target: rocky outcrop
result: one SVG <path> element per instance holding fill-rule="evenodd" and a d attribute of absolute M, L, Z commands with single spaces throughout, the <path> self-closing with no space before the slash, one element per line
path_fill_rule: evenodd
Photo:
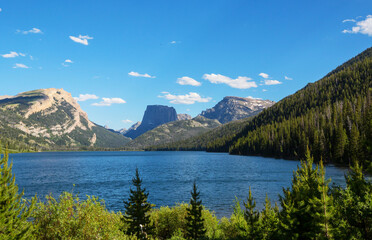
<path fill-rule="evenodd" d="M 202 112 L 200 115 L 210 119 L 215 119 L 223 124 L 228 122 L 245 118 L 250 117 L 256 115 L 264 109 L 272 106 L 275 102 L 269 100 L 265 100 L 252 98 L 247 98 L 227 96 L 223 100 L 218 103 L 212 108 Z"/>
<path fill-rule="evenodd" d="M 187 114 L 177 114 L 177 120 L 188 120 L 192 119 L 191 115 Z"/>
<path fill-rule="evenodd" d="M 119 147 L 124 145 L 128 140 L 119 134 L 111 132 L 97 125 L 89 120 L 88 116 L 80 107 L 71 94 L 62 89 L 48 88 L 50 89 L 42 89 L 21 93 L 15 96 L 6 96 L 0 97 L 0 132 L 2 136 L 11 139 L 21 134 L 26 143 L 32 140 L 35 144 L 46 148 L 75 146 L 79 147 L 86 146 Z"/>
<path fill-rule="evenodd" d="M 148 105 L 143 117 L 143 119 L 139 126 L 137 126 L 133 125 L 124 135 L 125 136 L 134 139 L 146 132 L 153 129 L 158 126 L 169 122 L 176 121 L 177 119 L 177 115 L 176 110 L 172 107 L 165 106 L 161 105 Z"/>

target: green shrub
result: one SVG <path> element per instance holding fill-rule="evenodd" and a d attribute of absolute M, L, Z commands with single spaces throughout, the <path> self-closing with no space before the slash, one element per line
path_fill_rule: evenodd
<path fill-rule="evenodd" d="M 83 201 L 71 193 L 65 192 L 59 197 L 58 201 L 50 195 L 46 197 L 47 203 L 39 202 L 33 215 L 34 219 L 35 231 L 34 235 L 38 239 L 131 239 L 127 237 L 120 231 L 121 223 L 120 219 L 122 216 L 121 212 L 115 213 L 107 211 L 103 200 L 99 201 L 98 198 L 87 196 L 87 199 Z"/>
<path fill-rule="evenodd" d="M 151 220 L 154 226 L 154 236 L 160 239 L 184 239 L 186 231 L 186 219 L 185 219 L 187 212 L 188 204 L 182 203 L 177 205 L 173 207 L 161 207 L 158 209 L 153 209 L 151 213 Z M 208 210 L 202 210 L 202 216 L 205 221 L 204 225 L 207 231 L 205 235 L 209 238 L 216 238 L 218 235 L 218 222 L 217 218 L 214 214 Z"/>

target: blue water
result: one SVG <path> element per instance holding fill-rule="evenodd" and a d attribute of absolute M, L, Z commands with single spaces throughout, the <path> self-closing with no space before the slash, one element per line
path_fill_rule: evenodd
<path fill-rule="evenodd" d="M 11 154 L 10 158 L 13 160 L 13 172 L 16 177 L 16 182 L 25 193 L 25 197 L 29 198 L 37 194 L 40 199 L 51 193 L 56 197 L 64 191 L 73 191 L 83 198 L 87 195 L 93 195 L 104 199 L 109 210 L 123 211 L 123 200 L 128 198 L 132 178 L 137 166 L 143 180 L 143 184 L 149 192 L 149 201 L 157 206 L 171 206 L 178 202 L 189 202 L 193 180 L 196 180 L 203 203 L 207 208 L 214 211 L 218 217 L 230 216 L 232 212 L 232 207 L 235 196 L 242 200 L 246 199 L 250 185 L 258 207 L 262 207 L 266 193 L 272 201 L 278 201 L 278 194 L 282 194 L 282 188 L 290 186 L 293 171 L 297 168 L 300 162 L 268 158 L 245 156 L 235 156 L 222 153 L 188 152 L 48 152 L 44 153 L 33 153 Z M 347 170 L 330 165 L 326 167 L 326 175 L 332 178 L 332 182 L 342 185 L 345 185 L 344 174 Z"/>

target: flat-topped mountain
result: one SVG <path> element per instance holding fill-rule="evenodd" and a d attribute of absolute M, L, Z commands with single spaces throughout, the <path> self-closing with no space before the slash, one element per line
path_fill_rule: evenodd
<path fill-rule="evenodd" d="M 114 133 L 90 121 L 87 114 L 81 108 L 71 94 L 62 89 L 48 88 L 50 89 L 42 89 L 21 93 L 14 96 L 4 96 L 0 97 L 0 134 L 1 138 L 18 140 L 32 146 L 37 146 L 45 149 L 64 147 L 80 147 L 84 146 L 107 147 L 121 147 L 130 140 L 119 134 Z"/>
<path fill-rule="evenodd" d="M 222 100 L 215 105 L 214 107 L 202 112 L 200 115 L 210 119 L 216 119 L 223 124 L 228 122 L 245 118 L 250 117 L 256 115 L 264 109 L 272 106 L 275 102 L 269 100 L 265 100 L 252 98 L 248 98 L 228 96 Z"/>
<path fill-rule="evenodd" d="M 178 120 L 177 114 L 175 109 L 172 107 L 170 107 L 162 105 L 148 105 L 144 114 L 143 119 L 140 123 L 141 124 L 138 126 L 134 126 L 139 124 L 137 123 L 130 128 L 124 135 L 125 136 L 134 139 L 146 132 L 153 129 L 158 126 L 163 124 L 166 123 Z"/>

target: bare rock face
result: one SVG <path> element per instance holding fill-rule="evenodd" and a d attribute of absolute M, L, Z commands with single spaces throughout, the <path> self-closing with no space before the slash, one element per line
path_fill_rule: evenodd
<path fill-rule="evenodd" d="M 228 122 L 245 118 L 250 117 L 256 115 L 264 109 L 272 106 L 275 102 L 269 100 L 265 100 L 252 98 L 247 98 L 227 96 L 223 100 L 218 103 L 212 108 L 202 112 L 200 115 L 210 119 L 216 119 L 223 124 Z"/>
<path fill-rule="evenodd" d="M 42 89 L 20 93 L 15 96 L 0 96 L 0 133 L 4 133 L 4 137 L 11 139 L 15 136 L 22 136 L 26 143 L 30 143 L 41 146 L 44 148 L 63 147 L 102 146 L 121 146 L 129 140 L 118 134 L 115 135 L 90 121 L 87 114 L 82 110 L 71 94 L 62 89 L 48 88 L 50 89 Z"/>
<path fill-rule="evenodd" d="M 138 127 L 134 125 L 123 135 L 125 136 L 134 139 L 139 136 L 148 131 L 151 130 L 160 125 L 177 120 L 177 115 L 176 110 L 172 107 L 165 106 L 161 105 L 148 105 L 143 117 L 142 121 Z"/>
<path fill-rule="evenodd" d="M 193 118 L 188 114 L 177 114 L 177 120 L 189 120 Z"/>

